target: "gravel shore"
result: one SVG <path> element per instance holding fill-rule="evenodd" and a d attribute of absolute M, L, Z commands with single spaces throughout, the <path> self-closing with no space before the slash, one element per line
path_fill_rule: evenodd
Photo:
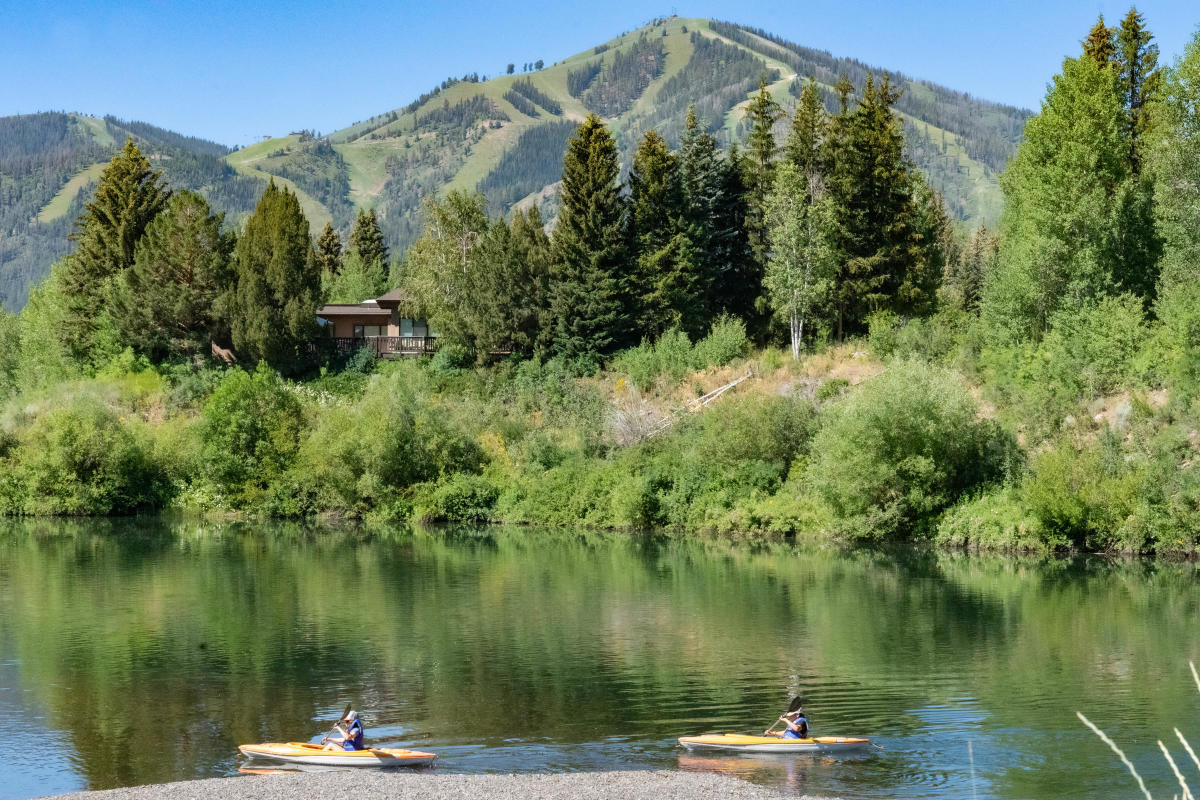
<path fill-rule="evenodd" d="M 437 774 L 422 772 L 376 770 L 355 772 L 289 773 L 210 779 L 60 795 L 57 800 L 193 800 L 298 800 L 312 798 L 354 797 L 358 800 L 479 800 L 482 796 L 494 800 L 610 800 L 693 800 L 710 797 L 733 798 L 737 800 L 779 800 L 781 793 L 727 776 L 710 773 L 663 771 L 633 771 L 589 773 L 486 775 Z M 793 795 L 791 800 L 806 800 Z"/>

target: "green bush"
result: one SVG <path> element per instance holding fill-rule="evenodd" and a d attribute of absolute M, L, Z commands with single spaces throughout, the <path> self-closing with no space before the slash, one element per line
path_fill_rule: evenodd
<path fill-rule="evenodd" d="M 936 537 L 938 543 L 948 546 L 965 548 L 1048 552 L 1065 547 L 1069 544 L 1066 538 L 1059 536 L 1047 536 L 1037 515 L 1030 509 L 1017 489 L 1007 487 L 963 500 L 946 511 L 938 523 Z"/>
<path fill-rule="evenodd" d="M 926 532 L 937 513 L 974 487 L 1001 477 L 1015 450 L 1014 443 L 992 422 L 978 419 L 975 403 L 957 375 L 947 370 L 912 361 L 895 362 L 882 374 L 866 382 L 822 414 L 821 423 L 811 445 L 811 458 L 806 473 L 809 483 L 837 515 L 843 534 L 880 539 Z"/>
<path fill-rule="evenodd" d="M 749 347 L 745 324 L 741 319 L 727 314 L 722 314 L 713 322 L 708 335 L 695 344 L 693 360 L 697 367 L 702 368 L 725 366 L 733 361 L 746 355 Z"/>
<path fill-rule="evenodd" d="M 483 476 L 459 473 L 421 493 L 414 507 L 414 514 L 418 520 L 428 522 L 482 522 L 490 520 L 500 491 Z"/>
<path fill-rule="evenodd" d="M 234 506 L 253 503 L 269 483 L 284 472 L 290 465 L 306 427 L 301 403 L 274 370 L 261 361 L 252 375 L 240 369 L 232 369 L 226 372 L 204 408 L 202 435 L 207 477 L 220 491 L 228 493 Z"/>
<path fill-rule="evenodd" d="M 20 443 L 11 454 L 12 481 L 4 493 L 8 495 L 9 512 L 39 515 L 96 515 L 127 514 L 161 507 L 170 494 L 166 477 L 122 418 L 92 399 L 70 400 L 67 405 L 42 413 L 20 437 Z"/>
<path fill-rule="evenodd" d="M 901 324 L 899 317 L 892 311 L 878 311 L 869 315 L 867 319 L 868 327 L 868 341 L 871 352 L 877 359 L 885 359 L 891 356 L 897 351 L 898 331 Z"/>

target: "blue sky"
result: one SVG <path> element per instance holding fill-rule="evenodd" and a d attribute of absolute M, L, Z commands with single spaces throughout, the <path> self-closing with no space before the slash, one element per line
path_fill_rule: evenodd
<path fill-rule="evenodd" d="M 663 15 L 713 17 L 761 27 L 794 41 L 924 78 L 982 97 L 1037 109 L 1048 80 L 1102 11 L 1110 25 L 1126 13 L 1127 3 L 1019 0 L 988 2 L 845 0 L 820 3 L 754 0 L 651 4 L 618 0 L 572 4 L 529 0 L 519 3 L 465 1 L 445 4 L 402 2 L 151 2 L 4 0 L 0 7 L 0 115 L 46 110 L 67 110 L 141 120 L 236 146 L 304 127 L 327 132 L 406 103 L 447 76 L 473 72 L 495 76 L 509 62 L 556 61 Z M 1200 3 L 1176 1 L 1138 3 L 1168 62 L 1180 53 L 1200 22 Z"/>

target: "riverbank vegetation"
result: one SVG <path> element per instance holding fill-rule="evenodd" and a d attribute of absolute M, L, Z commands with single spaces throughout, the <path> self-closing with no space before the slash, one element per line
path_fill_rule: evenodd
<path fill-rule="evenodd" d="M 645 134 L 623 187 L 614 140 L 598 117 L 588 117 L 568 143 L 557 226 L 547 235 L 536 209 L 492 220 L 484 197 L 456 192 L 428 202 L 426 231 L 390 275 L 443 335 L 439 353 L 423 360 L 376 362 L 368 348 L 341 359 L 327 354 L 312 312 L 333 287 L 385 286 L 376 217 L 364 214 L 346 257 L 330 229 L 314 251 L 296 197 L 271 185 L 241 233 L 227 232 L 196 195 L 170 193 L 131 144 L 109 169 L 81 218 L 75 246 L 19 317 L 0 316 L 0 511 L 9 514 L 122 514 L 166 508 L 290 517 L 322 515 L 830 536 L 865 541 L 926 540 L 953 546 L 1195 555 L 1200 533 L 1200 361 L 1199 157 L 1200 36 L 1173 67 L 1162 68 L 1141 16 L 1132 10 L 1117 27 L 1096 23 L 1079 56 L 1065 60 L 1003 181 L 1007 208 L 999 231 L 955 231 L 938 197 L 904 158 L 894 89 L 885 75 L 840 85 L 831 113 L 814 82 L 801 83 L 796 117 L 785 122 L 764 85 L 746 107 L 747 147 L 722 154 L 690 113 L 677 151 L 652 130 Z M 198 351 L 210 339 L 238 354 L 244 367 L 213 363 Z M 695 399 L 746 374 L 749 378 L 701 412 Z M 108 206 L 130 209 L 128 225 L 113 228 Z"/>

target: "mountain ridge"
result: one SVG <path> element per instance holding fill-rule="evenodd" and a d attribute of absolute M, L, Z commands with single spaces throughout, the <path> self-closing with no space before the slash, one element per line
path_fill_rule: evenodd
<path fill-rule="evenodd" d="M 761 29 L 716 20 L 664 17 L 540 69 L 481 79 L 476 74 L 448 80 L 409 103 L 319 137 L 306 130 L 235 149 L 142 123 L 72 114 L 37 122 L 59 130 L 61 147 L 44 147 L 40 179 L 33 179 L 27 161 L 39 154 L 9 144 L 29 137 L 5 132 L 36 115 L 0 119 L 0 301 L 11 311 L 23 306 L 30 288 L 67 249 L 66 233 L 99 170 L 127 134 L 139 141 L 173 186 L 199 191 L 234 222 L 248 212 L 268 179 L 295 190 L 315 233 L 328 221 L 345 233 L 357 209 L 375 206 L 392 252 L 400 253 L 419 232 L 421 198 L 455 189 L 484 191 L 493 214 L 505 213 L 538 199 L 553 218 L 562 153 L 573 126 L 590 112 L 603 112 L 627 166 L 640 135 L 654 127 L 674 145 L 688 104 L 725 147 L 742 138 L 740 111 L 763 74 L 785 111 L 792 112 L 801 81 L 812 74 L 830 105 L 837 76 L 844 73 L 858 86 L 868 71 L 889 75 L 905 89 L 896 109 L 903 120 L 908 154 L 944 197 L 953 216 L 967 222 L 996 221 L 1002 203 L 996 176 L 1014 152 L 1029 112 L 791 42 Z M 789 119 L 777 126 L 777 135 L 785 137 Z"/>

